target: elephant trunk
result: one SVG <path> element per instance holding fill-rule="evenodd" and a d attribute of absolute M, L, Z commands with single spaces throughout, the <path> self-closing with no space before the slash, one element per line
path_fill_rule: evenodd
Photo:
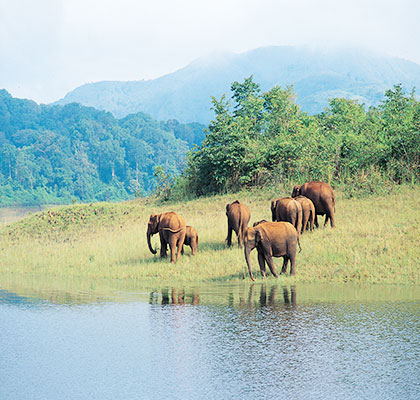
<path fill-rule="evenodd" d="M 251 268 L 250 259 L 249 260 L 250 255 L 250 251 L 251 251 L 248 245 L 245 245 L 244 251 L 245 257 L 247 264 L 250 277 L 252 281 L 255 281 L 255 277 L 254 279 Z"/>
<path fill-rule="evenodd" d="M 150 250 L 152 254 L 156 254 L 158 252 L 152 248 L 151 242 L 151 238 L 152 234 L 153 234 L 151 229 L 149 225 L 147 232 L 147 241 L 149 249 Z"/>

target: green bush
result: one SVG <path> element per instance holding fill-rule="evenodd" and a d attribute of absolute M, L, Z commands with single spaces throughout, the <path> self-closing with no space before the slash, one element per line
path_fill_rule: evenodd
<path fill-rule="evenodd" d="M 284 185 L 311 180 L 322 180 L 337 186 L 345 187 L 349 196 L 387 192 L 397 183 L 420 183 L 420 105 L 413 93 L 406 95 L 399 84 L 386 92 L 384 100 L 379 107 L 367 110 L 356 101 L 336 98 L 330 100 L 330 106 L 320 114 L 311 116 L 301 111 L 296 104 L 293 88 L 275 87 L 263 94 L 250 76 L 242 84 L 235 82 L 231 85 L 233 104 L 228 101 L 225 95 L 219 100 L 213 98 L 214 119 L 210 123 L 203 144 L 189 152 L 186 167 L 181 179 L 182 185 L 174 191 L 193 194 L 197 196 L 238 191 L 245 188 Z"/>

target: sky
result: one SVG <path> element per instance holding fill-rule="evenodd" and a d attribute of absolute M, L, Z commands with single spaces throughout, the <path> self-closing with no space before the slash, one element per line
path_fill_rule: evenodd
<path fill-rule="evenodd" d="M 49 103 L 64 97 L 66 93 L 85 83 L 107 80 L 127 81 L 132 80 L 153 79 L 181 68 L 195 60 L 213 53 L 226 51 L 238 53 L 264 46 L 285 45 L 324 47 L 357 46 L 420 63 L 420 0 L 177 0 L 0 0 L 0 89 L 5 89 L 15 97 L 32 99 L 39 103 Z"/>

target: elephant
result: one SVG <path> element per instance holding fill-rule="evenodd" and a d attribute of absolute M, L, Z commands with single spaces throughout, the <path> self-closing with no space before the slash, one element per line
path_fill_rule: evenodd
<path fill-rule="evenodd" d="M 169 244 L 171 255 L 171 263 L 174 263 L 180 259 L 180 255 L 185 238 L 186 232 L 186 224 L 184 218 L 178 215 L 174 212 L 168 212 L 166 213 L 150 215 L 147 231 L 147 241 L 149 249 L 154 255 L 157 251 L 153 249 L 151 243 L 151 236 L 159 232 L 159 234 L 161 245 L 160 254 L 161 258 L 166 257 L 167 245 Z M 175 255 L 176 247 L 178 248 L 177 251 L 176 258 Z"/>
<path fill-rule="evenodd" d="M 231 246 L 232 242 L 232 229 L 237 234 L 239 247 L 242 247 L 243 239 L 244 235 L 244 231 L 248 224 L 250 219 L 250 212 L 248 207 L 244 204 L 240 203 L 241 202 L 237 200 L 233 202 L 226 205 L 226 215 L 228 219 L 228 234 L 226 240 L 229 247 Z"/>
<path fill-rule="evenodd" d="M 268 221 L 264 219 L 253 223 L 253 227 L 254 227 L 264 222 L 268 222 Z"/>
<path fill-rule="evenodd" d="M 295 196 L 295 200 L 301 204 L 302 210 L 302 228 L 301 233 L 303 234 L 305 231 L 307 227 L 308 221 L 309 223 L 309 228 L 311 232 L 313 231 L 315 216 L 315 208 L 313 202 L 308 198 L 304 196 L 300 195 L 296 197 Z"/>
<path fill-rule="evenodd" d="M 286 221 L 290 223 L 297 229 L 299 236 L 302 228 L 302 208 L 301 204 L 294 199 L 290 197 L 286 197 L 275 200 L 272 200 L 271 203 L 272 221 Z"/>
<path fill-rule="evenodd" d="M 290 275 L 295 275 L 295 264 L 297 245 L 300 247 L 299 236 L 297 230 L 291 223 L 282 221 L 280 222 L 263 222 L 253 227 L 246 227 L 244 234 L 244 252 L 251 280 L 255 281 L 252 271 L 249 257 L 251 252 L 256 246 L 258 253 L 258 258 L 261 274 L 265 279 L 266 273 L 265 263 L 267 263 L 272 274 L 277 278 L 278 276 L 272 257 L 284 257 L 283 265 L 281 273 L 286 273 L 288 261 L 290 260 Z"/>
<path fill-rule="evenodd" d="M 313 202 L 315 209 L 315 226 L 318 227 L 317 215 L 326 215 L 324 224 L 324 228 L 327 224 L 328 220 L 330 220 L 331 227 L 334 228 L 335 226 L 334 214 L 335 210 L 335 195 L 333 189 L 328 183 L 317 181 L 311 181 L 303 184 L 294 186 L 292 194 L 294 198 L 300 195 L 302 195 L 308 198 Z"/>
<path fill-rule="evenodd" d="M 194 227 L 190 226 L 186 226 L 186 233 L 184 243 L 184 245 L 190 246 L 192 251 L 192 255 L 196 255 L 198 247 L 198 234 Z M 184 249 L 182 246 L 181 254 L 184 254 Z"/>

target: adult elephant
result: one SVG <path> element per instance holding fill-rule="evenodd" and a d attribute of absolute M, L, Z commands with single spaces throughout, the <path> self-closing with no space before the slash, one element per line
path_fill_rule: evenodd
<path fill-rule="evenodd" d="M 295 264 L 297 244 L 300 246 L 298 232 L 290 222 L 263 222 L 253 227 L 246 228 L 244 238 L 244 252 L 250 277 L 254 282 L 255 280 L 252 271 L 249 257 L 252 250 L 257 247 L 258 255 L 258 260 L 262 276 L 266 278 L 266 272 L 265 263 L 267 263 L 272 274 L 276 277 L 278 276 L 272 257 L 284 257 L 283 265 L 281 273 L 285 273 L 287 269 L 287 265 L 290 260 L 290 275 L 295 275 Z"/>
<path fill-rule="evenodd" d="M 153 254 L 157 253 L 155 249 L 152 248 L 151 241 L 151 236 L 159 232 L 159 234 L 161 245 L 160 254 L 161 258 L 166 257 L 167 245 L 169 244 L 171 255 L 171 264 L 179 260 L 186 233 L 186 223 L 183 217 L 178 215 L 174 212 L 168 212 L 166 213 L 150 215 L 147 231 L 147 241 L 149 249 Z M 175 256 L 176 248 L 177 248 L 176 258 Z"/>
<path fill-rule="evenodd" d="M 302 185 L 298 185 L 293 188 L 292 197 L 296 197 L 302 195 L 308 198 L 313 202 L 315 209 L 315 224 L 317 228 L 319 226 L 317 218 L 317 215 L 326 215 L 324 224 L 324 228 L 327 224 L 328 220 L 330 220 L 331 227 L 335 227 L 334 215 L 335 207 L 335 196 L 334 192 L 332 188 L 328 183 L 317 181 L 310 181 Z"/>
<path fill-rule="evenodd" d="M 228 232 L 226 240 L 229 247 L 231 246 L 232 242 L 232 230 L 237 234 L 239 247 L 242 247 L 244 232 L 249 222 L 250 218 L 250 213 L 249 208 L 238 200 L 233 202 L 226 205 L 226 214 L 228 221 Z"/>
<path fill-rule="evenodd" d="M 186 226 L 186 234 L 185 236 L 184 245 L 190 246 L 190 247 L 192 251 L 192 255 L 196 255 L 198 247 L 198 234 L 195 228 L 191 226 Z M 184 254 L 184 250 L 182 246 L 181 254 Z"/>
<path fill-rule="evenodd" d="M 301 233 L 303 234 L 305 231 L 309 221 L 309 227 L 310 231 L 313 231 L 314 224 L 315 218 L 315 208 L 313 202 L 308 198 L 304 196 L 300 195 L 296 197 L 295 196 L 295 200 L 301 204 L 302 210 L 302 228 Z"/>
<path fill-rule="evenodd" d="M 302 208 L 301 204 L 294 199 L 290 197 L 286 197 L 275 200 L 271 200 L 271 205 L 272 221 L 286 221 L 291 223 L 296 229 L 299 234 L 300 234 L 302 227 Z"/>

